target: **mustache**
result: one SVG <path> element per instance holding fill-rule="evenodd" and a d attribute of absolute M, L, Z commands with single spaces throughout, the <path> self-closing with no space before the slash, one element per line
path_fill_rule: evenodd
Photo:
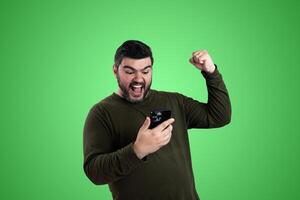
<path fill-rule="evenodd" d="M 135 82 L 131 82 L 129 86 L 132 87 L 134 86 L 132 85 L 142 85 L 140 86 L 145 87 L 145 82 L 137 82 L 133 81 Z"/>

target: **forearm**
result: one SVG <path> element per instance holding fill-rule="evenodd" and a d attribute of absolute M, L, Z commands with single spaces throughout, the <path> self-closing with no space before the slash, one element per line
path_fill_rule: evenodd
<path fill-rule="evenodd" d="M 101 154 L 97 155 L 92 158 L 87 158 L 84 163 L 84 170 L 87 176 L 93 183 L 97 185 L 110 183 L 115 181 L 131 173 L 134 169 L 140 165 L 143 161 L 138 158 L 134 152 L 132 144 L 130 144 L 116 151 L 111 153 Z"/>
<path fill-rule="evenodd" d="M 83 133 L 83 145 L 84 161 L 83 165 L 84 171 L 88 178 L 95 184 L 105 184 L 113 182 L 131 173 L 137 166 L 143 162 L 136 155 L 133 150 L 133 144 L 131 143 L 123 147 L 116 150 L 115 146 L 117 138 L 114 138 L 114 134 L 112 126 L 109 119 L 104 111 L 99 109 L 94 109 L 89 112 L 86 120 Z"/>
<path fill-rule="evenodd" d="M 231 105 L 229 95 L 226 87 L 221 75 L 216 67 L 215 71 L 212 73 L 208 73 L 202 72 L 202 73 L 206 80 L 206 82 L 208 93 L 207 111 L 208 128 L 209 127 L 220 127 L 225 125 L 229 123 L 231 119 Z"/>

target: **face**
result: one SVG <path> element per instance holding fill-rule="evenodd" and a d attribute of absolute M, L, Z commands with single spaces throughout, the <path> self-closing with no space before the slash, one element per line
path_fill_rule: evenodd
<path fill-rule="evenodd" d="M 152 82 L 152 65 L 150 57 L 145 58 L 141 59 L 134 59 L 126 57 L 122 61 L 118 68 L 114 65 L 114 73 L 118 81 L 119 88 L 118 90 L 118 94 L 123 97 L 130 102 L 135 103 L 143 101 L 149 90 Z"/>

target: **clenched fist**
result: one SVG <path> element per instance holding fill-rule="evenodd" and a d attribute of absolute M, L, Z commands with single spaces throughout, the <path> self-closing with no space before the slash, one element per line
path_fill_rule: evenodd
<path fill-rule="evenodd" d="M 190 63 L 194 65 L 194 66 L 202 71 L 208 72 L 209 73 L 213 73 L 215 69 L 215 66 L 207 50 L 200 50 L 192 53 L 192 58 L 189 59 Z"/>
<path fill-rule="evenodd" d="M 158 150 L 163 146 L 169 143 L 169 142 L 171 138 L 173 126 L 171 124 L 175 121 L 173 117 L 165 121 L 156 127 L 152 129 L 149 129 L 150 123 L 150 119 L 148 116 L 140 128 L 133 146 L 134 152 L 136 153 L 137 157 L 141 159 L 150 154 L 157 151 Z"/>

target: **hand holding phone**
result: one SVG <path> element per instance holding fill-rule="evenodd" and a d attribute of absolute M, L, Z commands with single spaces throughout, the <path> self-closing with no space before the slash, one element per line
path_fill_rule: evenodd
<path fill-rule="evenodd" d="M 171 111 L 152 111 L 149 117 L 146 118 L 143 124 L 140 128 L 135 141 L 133 145 L 133 149 L 136 154 L 138 158 L 142 159 L 146 156 L 150 154 L 155 152 L 162 147 L 168 144 L 171 138 L 172 134 L 173 127 L 172 124 L 175 120 L 176 119 L 171 118 Z M 153 128 L 157 126 L 160 126 L 156 128 Z"/>

